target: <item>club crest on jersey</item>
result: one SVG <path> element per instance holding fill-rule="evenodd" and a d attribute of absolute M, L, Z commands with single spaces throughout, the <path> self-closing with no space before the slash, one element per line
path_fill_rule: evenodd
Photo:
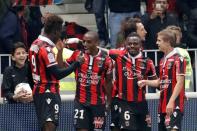
<path fill-rule="evenodd" d="M 145 69 L 145 63 L 140 63 L 140 67 L 141 69 Z"/>
<path fill-rule="evenodd" d="M 98 67 L 102 67 L 103 63 L 103 60 L 99 60 L 97 63 Z"/>
<path fill-rule="evenodd" d="M 173 62 L 172 64 L 172 62 L 167 65 L 167 69 L 171 69 L 172 67 Z"/>

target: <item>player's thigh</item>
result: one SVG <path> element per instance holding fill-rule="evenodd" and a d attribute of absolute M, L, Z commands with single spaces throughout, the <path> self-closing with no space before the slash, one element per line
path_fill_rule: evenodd
<path fill-rule="evenodd" d="M 181 112 L 179 111 L 181 110 L 175 109 L 170 117 L 169 124 L 169 129 L 172 129 L 169 131 L 174 130 L 172 131 L 176 130 L 174 131 L 178 130 L 176 131 L 181 131 L 181 124 L 183 117 L 183 113 Z M 166 128 L 168 129 L 167 126 Z"/>
<path fill-rule="evenodd" d="M 166 129 L 165 122 L 165 118 L 166 114 L 162 113 L 159 113 L 157 117 L 158 127 L 158 131 L 168 131 Z"/>
<path fill-rule="evenodd" d="M 129 105 L 132 103 L 128 103 L 126 102 L 120 101 L 119 105 L 120 113 L 120 123 L 121 129 L 132 130 L 138 130 L 138 128 L 137 115 L 135 109 L 136 111 L 136 106 L 132 104 L 133 105 Z"/>
<path fill-rule="evenodd" d="M 44 123 L 48 121 L 48 122 L 52 122 L 56 125 L 58 125 L 59 113 L 60 113 L 61 101 L 60 96 L 59 94 L 49 93 L 45 93 L 41 94 L 38 94 L 34 95 L 34 102 L 35 106 L 38 119 L 40 126 L 42 127 Z"/>
<path fill-rule="evenodd" d="M 111 129 L 116 128 L 114 127 L 119 128 L 120 128 L 119 118 L 120 120 L 119 115 L 120 115 L 119 112 L 119 99 L 118 98 L 114 98 L 112 101 L 111 108 L 111 124 L 110 125 Z"/>
<path fill-rule="evenodd" d="M 85 129 L 90 129 L 91 127 L 90 121 L 91 115 L 90 109 L 77 101 L 74 101 L 74 124 L 75 128 L 79 130 L 80 128 L 80 130 Z"/>
<path fill-rule="evenodd" d="M 91 123 L 92 121 L 92 130 L 99 131 L 104 131 L 106 123 L 106 114 L 107 116 L 106 111 L 105 105 L 97 105 L 95 106 L 91 106 L 92 117 L 91 121 L 92 119 Z"/>
<path fill-rule="evenodd" d="M 137 119 L 138 127 L 139 131 L 151 131 L 151 116 L 149 114 L 147 101 L 141 101 L 143 102 L 138 102 L 137 105 Z"/>

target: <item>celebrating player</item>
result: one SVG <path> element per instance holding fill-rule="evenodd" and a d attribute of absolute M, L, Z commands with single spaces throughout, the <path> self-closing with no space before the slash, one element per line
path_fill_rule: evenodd
<path fill-rule="evenodd" d="M 59 82 L 58 80 L 70 74 L 74 69 L 80 65 L 79 61 L 82 62 L 83 60 L 82 58 L 76 59 L 76 62 L 75 62 L 69 67 L 67 69 L 58 67 L 57 64 L 54 53 L 51 49 L 56 45 L 61 44 L 60 36 L 61 34 L 63 20 L 59 17 L 55 15 L 51 14 L 50 13 L 45 20 L 44 27 L 44 31 L 43 35 L 40 35 L 37 40 L 34 41 L 30 48 L 29 54 L 31 66 L 32 74 L 34 81 L 33 97 L 37 115 L 39 122 L 42 131 L 55 131 L 58 124 L 59 113 L 60 109 L 61 101 L 59 93 Z"/>
<path fill-rule="evenodd" d="M 185 93 L 184 86 L 185 76 L 186 62 L 184 58 L 178 54 L 174 48 L 173 48 L 176 42 L 176 37 L 174 33 L 169 30 L 163 30 L 158 33 L 157 41 L 158 49 L 164 53 L 164 57 L 161 59 L 160 64 L 160 75 L 159 79 L 150 81 L 151 80 L 142 80 L 137 83 L 141 87 L 148 85 L 152 87 L 160 87 L 160 101 L 159 105 L 158 124 L 159 131 L 181 131 L 181 123 L 183 115 L 184 103 L 184 97 Z"/>
<path fill-rule="evenodd" d="M 102 51 L 96 47 L 99 45 L 99 38 L 97 33 L 96 32 L 88 31 L 84 36 L 84 51 L 83 56 L 85 60 L 84 63 L 79 66 L 78 67 L 75 71 L 75 75 L 77 86 L 76 90 L 76 94 L 74 104 L 74 124 L 77 131 L 87 131 L 91 130 L 91 131 L 95 130 L 104 131 L 105 127 L 105 122 L 106 120 L 105 115 L 106 109 L 105 105 L 106 103 L 108 108 L 112 100 L 111 99 L 112 76 L 112 67 L 113 69 L 112 59 L 108 56 L 106 52 Z M 76 56 L 82 53 L 82 51 L 78 50 L 76 50 L 70 58 L 66 60 L 66 64 L 70 64 L 76 61 Z M 61 55 L 58 55 L 60 64 L 62 61 Z M 105 96 L 107 96 L 107 102 L 105 102 Z"/>

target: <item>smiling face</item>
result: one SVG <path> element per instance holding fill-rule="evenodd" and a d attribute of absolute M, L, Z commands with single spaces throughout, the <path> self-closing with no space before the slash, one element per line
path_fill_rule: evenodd
<path fill-rule="evenodd" d="M 139 54 L 141 47 L 141 41 L 139 37 L 137 36 L 128 36 L 125 43 L 125 47 L 129 53 L 130 55 L 135 56 L 138 54 Z"/>
<path fill-rule="evenodd" d="M 15 51 L 12 56 L 12 60 L 14 61 L 16 66 L 19 67 L 19 68 L 24 66 L 25 64 L 25 62 L 27 58 L 27 53 L 24 48 L 20 47 L 16 49 L 15 50 Z"/>
<path fill-rule="evenodd" d="M 93 55 L 96 53 L 97 53 L 98 48 L 97 50 L 97 48 L 99 41 L 97 34 L 94 32 L 89 32 L 85 34 L 83 39 L 84 41 L 83 45 L 84 45 L 85 52 L 90 54 Z"/>

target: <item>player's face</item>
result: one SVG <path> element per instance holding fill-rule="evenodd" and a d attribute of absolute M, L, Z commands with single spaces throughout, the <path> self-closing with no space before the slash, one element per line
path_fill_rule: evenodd
<path fill-rule="evenodd" d="M 158 45 L 158 49 L 163 52 L 165 53 L 168 49 L 168 48 L 170 45 L 170 44 L 164 41 L 162 36 L 160 35 L 158 35 L 156 43 Z"/>
<path fill-rule="evenodd" d="M 12 60 L 15 61 L 16 66 L 19 67 L 23 67 L 25 64 L 25 62 L 27 58 L 27 53 L 24 48 L 17 48 L 14 53 L 12 57 Z"/>
<path fill-rule="evenodd" d="M 141 38 L 142 40 L 146 40 L 145 39 L 147 32 L 145 29 L 143 24 L 142 23 L 138 23 L 136 24 L 137 28 L 137 33 Z"/>
<path fill-rule="evenodd" d="M 98 42 L 94 39 L 94 37 L 88 34 L 87 34 L 83 36 L 85 37 L 82 39 L 84 39 L 84 43 L 83 43 L 85 51 L 88 53 L 92 54 L 95 50 L 96 49 L 98 48 L 96 47 Z"/>
<path fill-rule="evenodd" d="M 139 37 L 133 36 L 135 37 L 128 37 L 126 40 L 125 47 L 129 53 L 130 55 L 134 56 L 138 54 L 140 50 L 141 46 L 141 42 Z"/>

